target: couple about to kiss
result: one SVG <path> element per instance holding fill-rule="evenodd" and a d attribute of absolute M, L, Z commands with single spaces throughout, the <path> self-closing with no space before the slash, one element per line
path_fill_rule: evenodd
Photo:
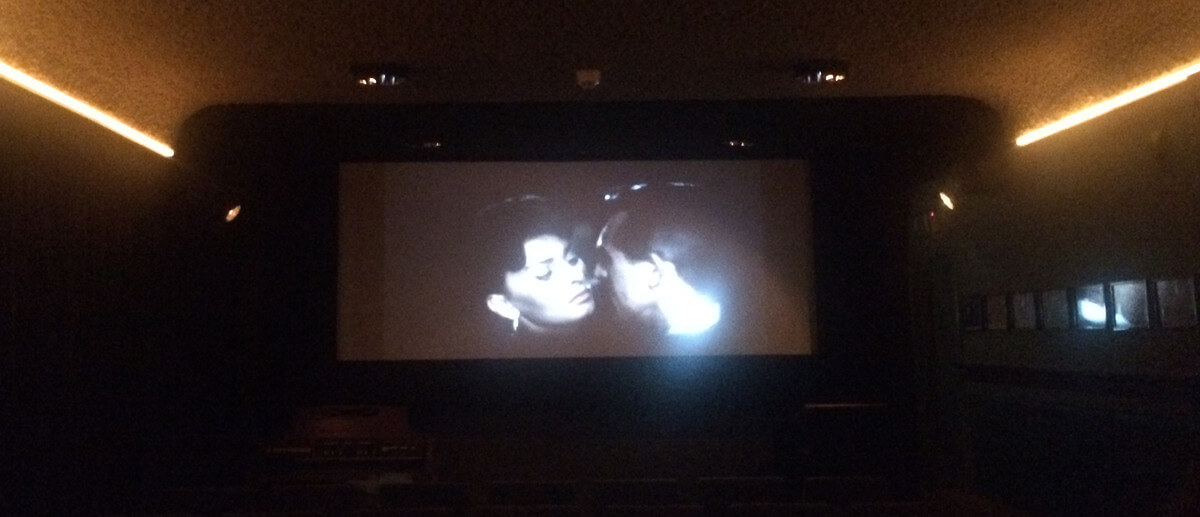
<path fill-rule="evenodd" d="M 486 263 L 482 300 L 492 317 L 502 318 L 515 335 L 560 336 L 605 330 L 675 336 L 699 335 L 708 332 L 721 321 L 729 264 L 728 243 L 718 224 L 698 201 L 699 189 L 687 183 L 688 188 L 649 188 L 642 183 L 619 196 L 607 195 L 598 231 L 560 202 L 534 195 L 514 197 L 488 207 L 478 213 L 479 240 Z"/>

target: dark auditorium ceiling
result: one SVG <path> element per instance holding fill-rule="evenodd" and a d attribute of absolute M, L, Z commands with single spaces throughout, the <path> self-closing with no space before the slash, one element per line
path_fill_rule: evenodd
<path fill-rule="evenodd" d="M 735 0 L 564 0 L 493 2 L 477 0 L 70 0 L 0 0 L 0 60 L 74 95 L 167 142 L 188 116 L 205 106 L 235 103 L 432 103 L 490 101 L 582 101 L 688 99 L 764 99 L 928 95 L 957 95 L 979 99 L 999 110 L 1016 131 L 1036 126 L 1200 59 L 1200 3 L 1195 0 L 1021 0 L 898 1 L 894 0 L 739 1 Z M 355 85 L 349 72 L 353 64 L 396 61 L 410 66 L 410 80 L 401 87 L 372 89 Z M 848 81 L 807 88 L 793 78 L 793 64 L 802 59 L 831 59 L 849 62 Z M 601 86 L 587 91 L 575 85 L 575 69 L 601 69 Z"/>

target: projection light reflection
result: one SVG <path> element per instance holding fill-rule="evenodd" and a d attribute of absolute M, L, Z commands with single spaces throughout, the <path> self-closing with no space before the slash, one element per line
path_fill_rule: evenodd
<path fill-rule="evenodd" d="M 1103 283 L 1080 288 L 1077 293 L 1076 314 L 1079 329 L 1105 329 L 1107 319 L 1107 309 L 1105 301 Z"/>
<path fill-rule="evenodd" d="M 1078 309 L 1080 318 L 1080 325 L 1085 328 L 1103 328 L 1106 320 L 1106 309 L 1104 303 L 1099 303 L 1089 300 L 1080 300 Z"/>
<path fill-rule="evenodd" d="M 721 315 L 721 305 L 714 300 L 690 288 L 673 295 L 664 295 L 661 305 L 662 312 L 669 325 L 667 332 L 672 335 L 692 335 L 705 332 L 719 322 Z"/>
<path fill-rule="evenodd" d="M 1145 281 L 1130 281 L 1116 282 L 1112 284 L 1114 309 L 1114 330 L 1126 330 L 1134 328 L 1146 328 L 1150 326 L 1148 304 L 1148 290 Z"/>
<path fill-rule="evenodd" d="M 0 76 L 9 81 L 39 96 L 90 120 L 152 151 L 165 157 L 170 158 L 174 156 L 174 150 L 168 146 L 131 127 L 111 116 L 85 103 L 0 61 Z"/>

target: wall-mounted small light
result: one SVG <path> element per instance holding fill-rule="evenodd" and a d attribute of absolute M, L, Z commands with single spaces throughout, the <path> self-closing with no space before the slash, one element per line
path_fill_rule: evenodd
<path fill-rule="evenodd" d="M 944 206 L 950 210 L 954 210 L 955 206 L 951 197 L 947 194 L 943 192 L 939 192 L 939 196 Z"/>
<path fill-rule="evenodd" d="M 351 67 L 351 74 L 358 85 L 368 87 L 391 86 L 399 86 L 408 81 L 409 69 L 404 65 L 388 63 L 383 64 L 364 64 Z"/>
<path fill-rule="evenodd" d="M 797 81 L 804 84 L 813 85 L 842 82 L 848 77 L 848 65 L 842 60 L 807 60 L 797 63 L 794 69 L 794 76 Z"/>
<path fill-rule="evenodd" d="M 437 150 L 442 148 L 446 145 L 442 140 L 436 139 L 426 139 L 424 140 L 415 140 L 411 141 L 406 144 L 409 148 L 428 151 Z"/>
<path fill-rule="evenodd" d="M 241 205 L 236 205 L 229 208 L 226 213 L 224 219 L 225 222 L 229 223 L 235 220 L 240 214 L 241 209 L 242 209 Z"/>
<path fill-rule="evenodd" d="M 593 89 L 599 86 L 601 79 L 601 71 L 597 69 L 579 69 L 575 71 L 576 83 L 582 89 L 588 90 Z"/>

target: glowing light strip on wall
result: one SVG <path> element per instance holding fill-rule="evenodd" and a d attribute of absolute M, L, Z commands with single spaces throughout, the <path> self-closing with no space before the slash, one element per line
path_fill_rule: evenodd
<path fill-rule="evenodd" d="M 1041 128 L 1023 134 L 1016 141 L 1017 146 L 1024 146 L 1058 132 L 1074 126 L 1184 81 L 1190 76 L 1200 71 L 1200 61 L 1185 68 L 1144 84 L 1112 98 L 1088 107 Z"/>
<path fill-rule="evenodd" d="M 69 110 L 87 118 L 156 153 L 168 158 L 174 156 L 174 149 L 136 130 L 116 119 L 79 100 L 72 97 L 0 61 L 0 76 L 17 85 Z"/>

